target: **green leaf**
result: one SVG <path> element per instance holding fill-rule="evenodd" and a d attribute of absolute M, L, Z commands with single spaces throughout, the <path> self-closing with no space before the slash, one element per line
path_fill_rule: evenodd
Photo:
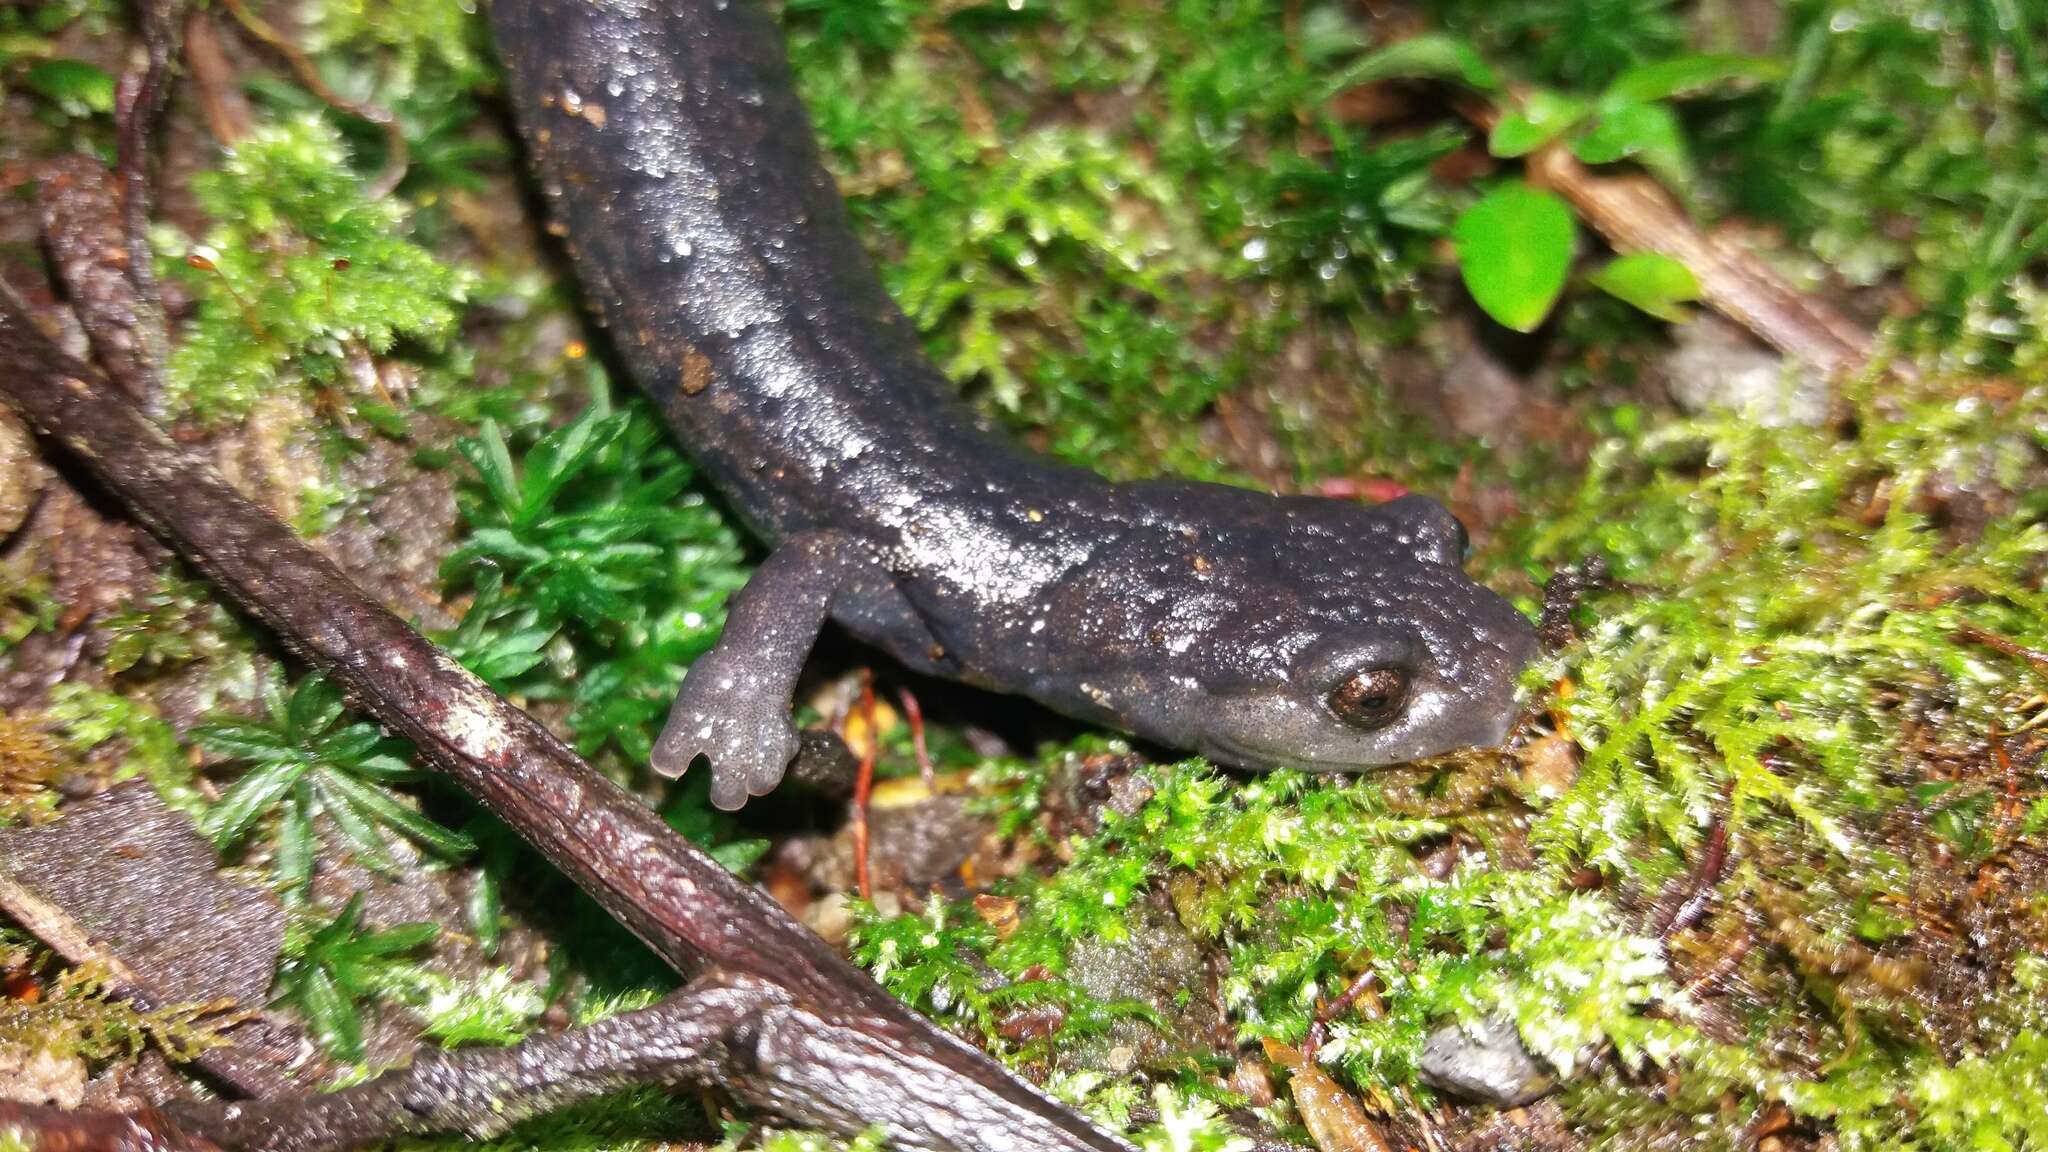
<path fill-rule="evenodd" d="M 359 1060 L 363 1054 L 361 1022 L 356 1006 L 336 985 L 332 977 L 324 968 L 309 965 L 296 983 L 294 999 L 307 1020 L 312 1037 L 330 1055 L 349 1061 Z"/>
<path fill-rule="evenodd" d="M 286 807 L 283 815 L 273 862 L 274 873 L 281 888 L 288 894 L 302 894 L 310 883 L 316 855 L 315 837 L 312 825 L 313 799 L 309 783 L 302 778 L 296 782 L 294 802 Z"/>
<path fill-rule="evenodd" d="M 495 420 L 486 418 L 482 423 L 477 436 L 458 440 L 457 448 L 477 471 L 493 502 L 505 516 L 516 519 L 522 511 L 518 475 L 502 432 Z"/>
<path fill-rule="evenodd" d="M 352 766 L 381 750 L 378 746 L 396 742 L 387 740 L 373 723 L 357 722 L 330 732 L 325 732 L 311 741 L 310 751 L 318 758 L 329 763 Z"/>
<path fill-rule="evenodd" d="M 346 947 L 351 956 L 362 958 L 382 958 L 410 952 L 435 940 L 441 934 L 439 926 L 429 922 L 414 921 L 394 925 L 359 937 Z"/>
<path fill-rule="evenodd" d="M 1606 264 L 1589 278 L 1595 286 L 1655 317 L 1674 322 L 1685 320 L 1689 313 L 1681 305 L 1699 299 L 1700 286 L 1694 274 L 1682 263 L 1661 253 L 1639 252 L 1622 256 Z"/>
<path fill-rule="evenodd" d="M 627 415 L 609 413 L 605 404 L 594 402 L 571 423 L 543 437 L 525 456 L 525 472 L 520 501 L 523 517 L 530 518 L 549 508 L 560 489 L 576 476 L 592 459 L 623 432 L 628 422 Z"/>
<path fill-rule="evenodd" d="M 306 742 L 323 733 L 341 716 L 345 709 L 341 689 L 319 671 L 308 675 L 292 690 L 287 707 L 287 726 L 298 742 Z"/>
<path fill-rule="evenodd" d="M 1392 44 L 1355 61 L 1325 86 L 1322 99 L 1328 99 L 1343 91 L 1363 84 L 1390 79 L 1435 79 L 1459 82 L 1483 91 L 1495 91 L 1501 86 L 1498 76 L 1470 43 L 1460 38 L 1439 34 L 1424 34 Z"/>
<path fill-rule="evenodd" d="M 72 59 L 54 59 L 41 62 L 30 69 L 26 77 L 27 87 L 55 103 L 68 115 L 75 117 L 111 113 L 115 107 L 115 79 L 110 73 L 83 61 Z"/>
<path fill-rule="evenodd" d="M 197 725 L 192 730 L 192 738 L 205 750 L 223 758 L 267 763 L 303 759 L 302 749 L 276 729 L 269 725 L 239 721 L 225 721 Z"/>
<path fill-rule="evenodd" d="M 1476 303 L 1500 324 L 1518 331 L 1532 332 L 1549 313 L 1565 284 L 1575 241 L 1575 227 L 1569 208 L 1553 194 L 1519 183 L 1502 184 L 1466 210 L 1454 224 L 1453 233 L 1461 274 Z"/>
<path fill-rule="evenodd" d="M 1584 163 L 1599 165 L 1632 157 L 1668 184 L 1682 190 L 1692 182 L 1689 154 L 1677 116 L 1666 103 L 1640 103 L 1604 108 L 1591 128 L 1573 142 L 1573 154 Z"/>
<path fill-rule="evenodd" d="M 208 811 L 199 823 L 200 831 L 214 843 L 217 849 L 225 851 L 239 841 L 258 817 L 289 791 L 305 771 L 304 762 L 288 762 L 263 765 L 249 772 L 228 789 L 221 801 Z"/>
<path fill-rule="evenodd" d="M 1786 71 L 1784 62 L 1776 59 L 1735 54 L 1698 54 L 1638 65 L 1628 70 L 1613 81 L 1602 95 L 1602 103 L 1645 103 L 1694 94 L 1719 85 L 1737 83 L 1770 83 L 1782 78 Z"/>
<path fill-rule="evenodd" d="M 401 440 L 409 435 L 409 423 L 405 414 L 396 407 L 383 401 L 358 397 L 354 402 L 354 413 L 374 430 L 390 439 Z"/>
<path fill-rule="evenodd" d="M 503 925 L 501 885 L 495 860 L 477 870 L 465 901 L 465 911 L 471 928 L 477 939 L 479 946 L 486 955 L 495 955 L 502 941 Z"/>
<path fill-rule="evenodd" d="M 1586 100 L 1545 89 L 1538 89 L 1531 92 L 1519 108 L 1506 111 L 1495 124 L 1488 138 L 1488 150 L 1497 157 L 1510 158 L 1525 155 L 1550 142 L 1582 120 L 1591 109 Z"/>
<path fill-rule="evenodd" d="M 474 850 L 474 842 L 459 832 L 447 828 L 400 802 L 382 789 L 337 772 L 324 774 L 324 779 L 358 808 L 381 824 L 394 830 L 444 857 L 460 857 Z"/>
<path fill-rule="evenodd" d="M 396 875 L 400 869 L 378 829 L 373 814 L 358 806 L 344 788 L 347 777 L 340 772 L 324 771 L 312 776 L 313 790 L 322 807 L 344 839 L 367 868 L 388 876 Z"/>

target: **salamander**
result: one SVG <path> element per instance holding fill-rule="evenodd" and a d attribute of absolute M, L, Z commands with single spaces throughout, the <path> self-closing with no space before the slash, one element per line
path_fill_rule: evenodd
<path fill-rule="evenodd" d="M 714 804 L 731 809 L 775 787 L 798 746 L 790 704 L 801 665 L 828 619 L 915 670 L 1032 698 L 1062 713 L 1242 768 L 1352 772 L 1502 740 L 1515 712 L 1516 680 L 1537 644 L 1524 615 L 1464 572 L 1465 530 L 1439 502 L 1415 494 L 1376 505 L 1167 479 L 1122 484 L 1031 452 L 987 427 L 930 361 L 854 235 L 795 88 L 777 24 L 751 0 L 498 0 L 491 19 L 528 157 L 594 312 L 632 375 L 737 514 L 774 549 L 730 604 L 722 638 L 689 669 L 651 761 L 671 776 L 706 758 Z"/>

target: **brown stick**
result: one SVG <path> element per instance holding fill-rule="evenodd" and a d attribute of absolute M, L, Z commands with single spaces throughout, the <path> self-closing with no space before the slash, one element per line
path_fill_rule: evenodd
<path fill-rule="evenodd" d="M 143 68 L 124 77 L 117 95 L 116 173 L 121 191 L 122 229 L 129 258 L 125 270 L 139 304 L 136 333 L 140 341 L 139 354 L 159 370 L 168 354 L 168 340 L 159 288 L 151 261 L 148 228 L 151 211 L 150 167 L 152 131 L 168 103 L 172 80 L 172 64 L 179 51 L 186 0 L 144 0 L 139 6 L 140 30 L 146 54 Z"/>
<path fill-rule="evenodd" d="M 1748 250 L 1718 241 L 1700 230 L 1673 197 L 1652 179 L 1641 174 L 1595 175 L 1561 147 L 1542 148 L 1528 160 L 1531 178 L 1556 190 L 1619 251 L 1656 251 L 1685 265 L 1699 282 L 1702 300 L 1784 354 L 1806 363 L 1826 377 L 1855 372 L 1869 360 L 1874 345 L 1870 335 L 1826 304 L 1792 286 Z"/>
<path fill-rule="evenodd" d="M 71 1152 L 221 1152 L 219 1146 L 203 1138 L 187 1134 L 162 1113 L 152 1110 L 134 1114 L 65 1110 L 54 1107 L 0 1100 L 0 1137 L 12 1138 L 32 1149 Z"/>
<path fill-rule="evenodd" d="M 409 1066 L 336 1092 L 255 1101 L 182 1103 L 167 1109 L 180 1128 L 226 1146 L 258 1152 L 328 1152 L 385 1142 L 401 1136 L 456 1132 L 481 1140 L 503 1134 L 524 1120 L 564 1105 L 636 1085 L 678 1086 L 703 1082 L 722 1074 L 730 1049 L 742 1043 L 745 1030 L 791 1008 L 782 989 L 758 980 L 700 981 L 646 1009 L 621 1014 L 584 1027 L 533 1036 L 509 1048 L 471 1048 L 452 1052 L 426 1051 Z"/>
<path fill-rule="evenodd" d="M 143 274 L 150 261 L 150 249 L 136 246 L 137 231 L 128 220 L 123 196 L 134 197 L 145 193 L 121 187 L 130 177 L 110 171 L 92 156 L 73 152 L 54 158 L 43 166 L 36 186 L 41 229 L 54 271 L 91 344 L 93 355 L 129 396 L 147 403 L 151 382 L 159 377 L 164 363 L 166 338 L 160 306 L 145 292 L 155 292 L 154 281 Z"/>
<path fill-rule="evenodd" d="M 760 893 L 675 834 L 659 817 L 394 615 L 365 597 L 336 566 L 299 540 L 282 522 L 235 491 L 209 463 L 178 445 L 93 370 L 65 354 L 35 327 L 18 297 L 0 292 L 0 395 L 99 477 L 146 525 L 309 661 L 329 671 L 358 706 L 413 741 L 423 758 L 506 822 L 682 973 L 716 969 L 781 985 L 806 1012 L 759 1041 L 759 1063 L 735 1090 L 749 1101 L 797 1121 L 845 1133 L 880 1126 L 903 1148 L 983 1152 L 1023 1148 L 1101 1152 L 1129 1148 L 1014 1078 L 989 1057 L 913 1014 Z"/>

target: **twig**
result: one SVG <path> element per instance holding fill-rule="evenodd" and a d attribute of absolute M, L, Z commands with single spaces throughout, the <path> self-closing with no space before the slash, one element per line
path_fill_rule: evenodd
<path fill-rule="evenodd" d="M 899 687 L 897 694 L 904 711 L 912 740 L 914 755 L 919 771 L 921 780 L 928 792 L 936 793 L 936 773 L 929 753 L 925 725 L 919 701 L 908 687 Z"/>
<path fill-rule="evenodd" d="M 221 42 L 220 34 L 209 10 L 201 9 L 192 12 L 187 21 L 185 37 L 185 61 L 199 97 L 202 114 L 210 133 L 220 146 L 231 147 L 252 131 L 253 116 L 247 101 L 238 88 L 238 81 Z"/>
<path fill-rule="evenodd" d="M 159 377 L 165 358 L 165 334 L 161 307 L 144 293 L 154 291 L 154 279 L 144 277 L 151 258 L 145 237 L 138 241 L 126 216 L 128 203 L 141 193 L 120 189 L 127 176 L 109 171 L 95 157 L 70 152 L 43 165 L 36 185 L 39 226 L 53 267 L 96 357 L 114 381 L 135 400 L 148 401 L 150 382 Z"/>
<path fill-rule="evenodd" d="M 1541 615 L 1537 630 L 1545 647 L 1554 651 L 1572 642 L 1578 636 L 1573 617 L 1585 594 L 1610 586 L 1612 579 L 1605 557 L 1591 556 L 1556 571 L 1543 587 Z"/>
<path fill-rule="evenodd" d="M 1359 974 L 1336 999 L 1321 1007 L 1316 1011 L 1300 1050 L 1303 1060 L 1313 1061 L 1326 1038 L 1329 1025 L 1350 1010 L 1360 997 L 1368 993 L 1377 974 L 1369 968 Z"/>
<path fill-rule="evenodd" d="M 1822 302 L 1792 286 L 1749 251 L 1718 240 L 1700 230 L 1673 197 L 1650 177 L 1638 174 L 1613 176 L 1595 175 L 1563 149 L 1551 145 L 1530 156 L 1529 171 L 1536 180 L 1556 190 L 1619 251 L 1654 251 L 1675 259 L 1693 273 L 1707 304 L 1744 326 L 1759 339 L 1830 378 L 1859 371 L 1871 357 L 1874 343 L 1869 334 Z"/>
<path fill-rule="evenodd" d="M 169 351 L 160 291 L 151 261 L 148 228 L 151 212 L 150 179 L 151 137 L 170 95 L 173 61 L 178 55 L 186 0 L 145 0 L 139 5 L 140 27 L 146 58 L 142 72 L 125 75 L 117 92 L 116 139 L 116 171 L 121 191 L 121 219 L 128 257 L 126 274 L 140 305 L 136 333 L 140 340 L 139 351 L 153 367 L 161 368 Z"/>
<path fill-rule="evenodd" d="M 513 1047 L 424 1052 L 408 1067 L 336 1092 L 253 1101 L 180 1103 L 168 1111 L 179 1127 L 226 1146 L 258 1152 L 328 1152 L 385 1142 L 400 1136 L 455 1132 L 480 1140 L 503 1134 L 524 1120 L 565 1105 L 635 1085 L 680 1086 L 718 1078 L 731 1061 L 746 1059 L 749 1037 L 771 1028 L 774 1016 L 791 1011 L 786 992 L 762 980 L 744 978 L 734 981 L 700 980 L 651 1007 L 562 1032 L 532 1036 Z"/>
<path fill-rule="evenodd" d="M 872 900 L 870 861 L 870 823 L 872 790 L 880 743 L 877 727 L 876 703 L 871 670 L 863 669 L 861 676 L 861 691 L 858 704 L 866 727 L 865 738 L 859 750 L 860 762 L 852 804 L 853 855 L 858 895 L 864 900 Z"/>
<path fill-rule="evenodd" d="M 284 59 L 301 85 L 334 109 L 377 126 L 385 137 L 387 150 L 384 164 L 379 173 L 364 189 L 370 198 L 381 198 L 394 192 L 406 174 L 409 162 L 409 146 L 402 126 L 393 112 L 377 104 L 347 99 L 328 85 L 311 59 L 288 38 L 238 0 L 221 0 L 222 6 L 250 33 Z"/>
<path fill-rule="evenodd" d="M 133 1114 L 64 1110 L 53 1107 L 18 1103 L 0 1099 L 0 1136 L 11 1136 L 31 1149 L 70 1152 L 221 1152 L 218 1144 L 184 1132 L 166 1116 L 152 1109 Z"/>
<path fill-rule="evenodd" d="M 369 600 L 334 564 L 302 542 L 282 522 L 235 491 L 208 461 L 178 445 L 94 371 L 61 351 L 31 323 L 27 309 L 11 291 L 0 291 L 0 395 L 91 471 L 151 529 L 306 659 L 331 673 L 358 706 L 414 743 L 421 757 L 512 827 L 673 966 L 686 974 L 711 969 L 779 984 L 806 1010 L 757 1045 L 757 1063 L 733 1089 L 744 1099 L 799 1122 L 847 1134 L 879 1126 L 903 1149 L 987 1152 L 1032 1148 L 1055 1152 L 1107 1152 L 1128 1147 L 1014 1078 L 991 1058 L 912 1013 L 763 895 L 683 839 L 645 806 L 389 611 Z"/>
<path fill-rule="evenodd" d="M 1665 939 L 1692 926 L 1704 913 L 1713 899 L 1728 858 L 1729 836 L 1726 816 L 1717 816 L 1714 822 L 1688 888 L 1688 893 L 1659 928 L 1658 937 Z"/>
<path fill-rule="evenodd" d="M 1957 629 L 1954 637 L 1959 641 L 1984 647 L 2024 662 L 2037 673 L 2048 677 L 2048 653 L 2025 646 L 2010 638 L 1978 626 L 1965 624 Z"/>

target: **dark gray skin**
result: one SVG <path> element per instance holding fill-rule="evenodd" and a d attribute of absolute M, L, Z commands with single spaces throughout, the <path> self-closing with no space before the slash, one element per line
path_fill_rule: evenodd
<path fill-rule="evenodd" d="M 1030 453 L 984 428 L 929 362 L 856 241 L 792 84 L 777 28 L 750 0 L 499 0 L 491 18 L 530 155 L 589 296 L 630 369 L 711 478 L 758 533 L 780 546 L 735 599 L 721 642 L 692 668 L 653 757 L 657 769 L 678 775 L 701 754 L 712 765 L 714 803 L 731 809 L 775 787 L 797 746 L 789 706 L 798 671 L 827 617 L 915 669 L 1033 698 L 1059 711 L 1241 767 L 1357 771 L 1502 739 L 1513 717 L 1516 678 L 1537 644 L 1522 614 L 1463 573 L 1464 531 L 1438 503 L 1415 495 L 1375 507 L 1178 481 L 1118 484 Z"/>

